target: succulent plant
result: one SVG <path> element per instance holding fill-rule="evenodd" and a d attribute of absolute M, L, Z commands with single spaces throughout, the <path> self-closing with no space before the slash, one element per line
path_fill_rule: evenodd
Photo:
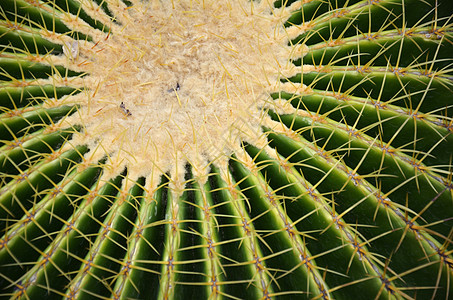
<path fill-rule="evenodd" d="M 344 299 L 447 299 L 453 296 L 453 90 L 453 2 L 449 0 L 287 0 L 270 1 L 220 0 L 2 0 L 0 6 L 0 294 L 2 298 L 133 299 L 277 298 Z"/>

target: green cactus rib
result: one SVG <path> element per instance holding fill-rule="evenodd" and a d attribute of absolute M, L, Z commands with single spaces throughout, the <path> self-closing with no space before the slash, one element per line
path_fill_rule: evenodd
<path fill-rule="evenodd" d="M 110 150 L 101 136 L 90 137 L 89 127 L 117 126 L 121 123 L 99 124 L 83 120 L 83 109 L 75 99 L 87 97 L 90 104 L 99 90 L 90 90 L 88 64 L 95 64 L 104 52 L 96 47 L 134 22 L 158 22 L 154 20 L 134 20 L 134 11 L 144 1 L 100 0 L 3 0 L 0 4 L 0 299 L 423 299 L 449 299 L 453 297 L 453 2 L 446 0 L 281 0 L 271 4 L 274 17 L 283 12 L 275 31 L 285 32 L 284 46 L 291 50 L 289 74 L 279 74 L 276 87 L 266 89 L 266 99 L 257 106 L 256 140 L 246 138 L 250 132 L 242 128 L 223 162 L 201 151 L 204 142 L 178 153 L 171 145 L 160 145 L 159 153 L 175 152 L 176 165 L 164 169 L 151 154 L 144 153 L 145 161 Z M 133 137 L 117 138 L 111 142 L 120 144 L 131 138 L 139 149 L 158 148 L 153 139 L 172 130 L 167 122 L 149 129 L 150 141 L 136 141 Z M 172 113 L 182 106 L 185 86 L 182 80 L 156 97 L 175 92 L 177 99 L 171 109 Z M 129 95 L 125 92 L 114 112 L 122 120 L 131 121 Z M 187 151 L 199 151 L 208 158 L 202 171 Z M 192 2 L 204 8 L 204 1 L 177 0 L 191 17 Z M 140 163 L 155 166 L 153 173 L 139 174 Z M 94 57 L 77 51 L 82 42 L 89 45 Z M 234 77 L 218 57 L 223 67 L 221 81 Z M 196 131 L 193 124 L 177 124 L 181 130 Z M 231 0 L 231 5 L 248 6 L 250 1 Z M 122 61 L 121 57 L 106 74 L 106 79 Z M 141 82 L 136 91 L 155 83 Z M 225 48 L 241 53 L 225 41 Z M 220 124 L 228 117 L 215 115 Z M 107 104 L 93 114 L 107 111 Z M 71 122 L 79 114 L 81 124 Z M 130 126 L 144 127 L 145 121 Z M 128 44 L 125 51 L 136 51 Z M 257 7 L 263 1 L 251 1 Z"/>

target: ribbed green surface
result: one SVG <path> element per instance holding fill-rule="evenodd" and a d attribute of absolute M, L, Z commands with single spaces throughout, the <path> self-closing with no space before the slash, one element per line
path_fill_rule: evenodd
<path fill-rule="evenodd" d="M 79 92 L 79 86 L 56 86 L 38 81 L 53 76 L 84 77 L 83 73 L 48 64 L 40 58 L 48 54 L 63 55 L 63 46 L 45 36 L 42 28 L 82 40 L 91 38 L 73 30 L 58 18 L 64 12 L 79 16 L 87 25 L 109 34 L 109 29 L 84 11 L 78 0 L 56 1 L 1 0 L 0 9 L 0 297 L 5 298 L 38 299 L 205 299 L 209 298 L 368 299 L 448 299 L 453 297 L 453 71 L 453 3 L 449 0 L 277 1 L 274 7 L 296 7 L 285 24 L 287 29 L 300 28 L 300 35 L 291 42 L 305 44 L 308 53 L 293 60 L 294 66 L 301 66 L 301 73 L 281 81 L 305 84 L 308 88 L 305 94 L 294 94 L 284 90 L 271 94 L 274 101 L 288 101 L 289 111 L 268 110 L 268 116 L 281 125 L 272 130 L 263 126 L 269 146 L 262 149 L 244 142 L 241 153 L 232 153 L 227 170 L 220 169 L 213 161 L 207 180 L 198 179 L 190 164 L 186 166 L 183 192 L 179 194 L 170 186 L 174 179 L 168 174 L 158 174 L 160 185 L 148 191 L 146 177 L 131 183 L 127 169 L 109 181 L 100 180 L 107 159 L 81 167 L 89 147 L 70 147 L 73 134 L 84 129 L 54 124 L 77 111 L 77 107 L 68 105 L 45 107 L 46 102 Z M 111 1 L 94 1 L 107 16 L 115 17 L 109 7 Z"/>

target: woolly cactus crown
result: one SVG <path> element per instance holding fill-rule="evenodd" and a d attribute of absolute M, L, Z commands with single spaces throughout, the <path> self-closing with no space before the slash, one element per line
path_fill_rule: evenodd
<path fill-rule="evenodd" d="M 194 0 L 54 0 L 2 0 L 0 7 L 0 296 L 7 298 L 180 299 L 197 298 L 447 299 L 453 295 L 453 265 L 451 241 L 453 237 L 453 78 L 451 66 L 453 56 L 452 3 L 445 0 L 302 0 L 298 1 Z"/>

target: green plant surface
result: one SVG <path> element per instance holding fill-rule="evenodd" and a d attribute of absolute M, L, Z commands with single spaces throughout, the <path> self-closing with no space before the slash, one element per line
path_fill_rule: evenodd
<path fill-rule="evenodd" d="M 1 0 L 0 9 L 0 299 L 420 299 L 453 299 L 453 2 L 449 0 L 183 0 Z"/>

